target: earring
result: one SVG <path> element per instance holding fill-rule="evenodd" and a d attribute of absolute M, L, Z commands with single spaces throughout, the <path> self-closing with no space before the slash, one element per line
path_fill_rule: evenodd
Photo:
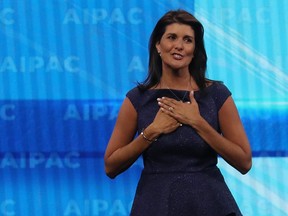
<path fill-rule="evenodd" d="M 157 51 L 159 55 L 160 57 L 161 55 L 161 53 L 158 49 Z"/>

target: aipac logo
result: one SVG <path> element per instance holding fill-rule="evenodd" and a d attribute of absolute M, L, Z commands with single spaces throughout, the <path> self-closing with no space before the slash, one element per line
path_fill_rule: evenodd
<path fill-rule="evenodd" d="M 27 72 L 34 72 L 38 71 L 47 72 L 51 72 L 55 71 L 60 72 L 68 72 L 75 73 L 80 71 L 79 65 L 80 59 L 78 56 L 68 56 L 64 58 L 57 56 L 50 56 L 45 58 L 42 56 L 20 56 L 19 58 L 15 59 L 14 57 L 10 56 L 5 56 L 4 58 L 0 58 L 0 73 L 5 72 L 22 72 L 20 73 Z"/>
<path fill-rule="evenodd" d="M 132 202 L 126 203 L 123 200 L 119 199 L 114 200 L 96 199 L 86 199 L 79 202 L 75 200 L 69 200 L 64 212 L 64 216 L 70 216 L 79 215 L 77 216 L 86 215 L 94 215 L 108 215 L 112 216 L 121 215 L 128 215 L 130 210 L 132 206 Z"/>
<path fill-rule="evenodd" d="M 233 8 L 221 8 L 219 11 L 219 8 L 213 8 L 212 11 L 213 16 L 217 17 L 217 18 L 223 22 L 230 20 L 230 21 L 233 20 L 237 22 L 238 23 L 248 23 L 253 24 L 251 23 L 267 24 L 271 22 L 271 11 L 269 8 L 261 7 L 254 10 L 251 10 L 251 8 L 241 8 L 237 11 Z"/>
<path fill-rule="evenodd" d="M 46 153 L 42 152 L 30 152 L 28 153 L 24 152 L 14 153 L 10 152 L 6 152 L 0 156 L 0 169 L 8 168 L 19 169 L 26 169 L 28 168 L 33 169 L 37 168 L 44 169 L 58 168 L 61 169 L 65 168 L 70 169 L 76 169 L 80 168 L 80 164 L 79 160 L 80 154 L 79 152 L 68 152 L 64 153 L 64 155 L 57 152 Z"/>
<path fill-rule="evenodd" d="M 63 119 L 66 121 L 67 120 L 81 120 L 85 121 L 94 120 L 99 120 L 99 118 L 107 116 L 105 117 L 109 120 L 115 120 L 119 111 L 119 105 L 120 104 L 111 102 L 112 103 L 102 104 L 95 103 L 93 104 L 83 104 L 79 105 L 73 104 L 69 104 L 66 109 L 65 112 Z"/>
<path fill-rule="evenodd" d="M 106 22 L 110 24 L 128 24 L 137 25 L 143 22 L 142 12 L 143 14 L 143 12 L 141 8 L 133 7 L 135 8 L 131 8 L 124 11 L 123 10 L 119 8 L 115 8 L 111 11 L 106 10 L 108 9 L 100 8 L 94 8 L 84 9 L 80 11 L 77 10 L 73 8 L 68 9 L 65 14 L 63 18 L 63 24 L 75 24 L 79 25 L 84 24 L 98 24 L 102 22 Z"/>

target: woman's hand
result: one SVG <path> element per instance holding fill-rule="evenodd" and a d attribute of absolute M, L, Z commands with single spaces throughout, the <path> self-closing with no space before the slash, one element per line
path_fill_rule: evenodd
<path fill-rule="evenodd" d="M 172 132 L 178 128 L 180 125 L 181 127 L 181 123 L 179 122 L 174 118 L 166 113 L 160 108 L 155 117 L 151 125 L 152 127 L 152 124 L 156 131 L 157 129 L 159 134 L 167 134 Z"/>
<path fill-rule="evenodd" d="M 162 111 L 182 124 L 185 124 L 193 126 L 198 120 L 202 118 L 200 114 L 198 104 L 195 99 L 193 91 L 191 91 L 189 95 L 190 99 L 190 102 L 186 102 L 178 101 L 174 99 L 166 97 L 160 98 L 158 99 L 158 103 L 161 108 Z"/>
<path fill-rule="evenodd" d="M 247 173 L 250 169 L 252 164 L 252 156 L 249 141 L 247 137 L 236 107 L 232 98 L 228 97 L 218 112 L 219 117 L 218 118 L 222 134 L 219 134 L 200 114 L 198 105 L 194 97 L 193 92 L 190 92 L 190 102 L 185 103 L 166 97 L 158 99 L 159 106 L 160 106 L 164 113 L 170 116 L 182 124 L 187 124 L 193 127 L 200 136 L 220 155 L 231 165 L 243 174 Z"/>

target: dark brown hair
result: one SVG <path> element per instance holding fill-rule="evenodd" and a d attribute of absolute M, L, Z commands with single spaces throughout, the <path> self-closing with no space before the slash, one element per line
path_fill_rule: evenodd
<path fill-rule="evenodd" d="M 160 57 L 156 49 L 156 44 L 160 41 L 162 37 L 165 32 L 167 26 L 174 23 L 185 24 L 190 26 L 194 30 L 195 36 L 195 47 L 194 56 L 189 66 L 189 71 L 191 75 L 194 79 L 200 89 L 203 89 L 205 86 L 205 76 L 207 60 L 207 56 L 205 50 L 203 37 L 204 35 L 204 29 L 202 25 L 193 15 L 188 12 L 184 10 L 172 10 L 167 12 L 157 23 L 151 35 L 149 43 L 149 72 L 147 77 L 144 82 L 138 85 L 141 89 L 145 90 L 150 88 L 158 84 L 162 75 L 162 62 Z"/>

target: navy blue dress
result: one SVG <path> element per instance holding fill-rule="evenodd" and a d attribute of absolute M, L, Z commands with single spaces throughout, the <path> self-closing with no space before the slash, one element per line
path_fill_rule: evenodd
<path fill-rule="evenodd" d="M 217 154 L 196 132 L 192 127 L 184 125 L 170 134 L 162 135 L 143 153 L 144 167 L 138 185 L 131 212 L 131 216 L 224 216 L 235 213 L 235 215 L 242 215 L 231 193 L 226 184 L 220 171 L 217 167 Z M 183 101 L 189 101 L 189 92 L 180 90 L 158 89 L 153 89 L 142 91 L 137 86 L 126 94 L 136 110 L 138 115 L 138 134 L 152 122 L 159 108 L 157 102 L 157 98 L 165 96 L 178 100 L 184 97 Z M 194 96 L 199 106 L 200 113 L 211 126 L 217 131 L 221 133 L 218 120 L 218 111 L 226 100 L 231 94 L 225 85 L 219 82 L 213 82 L 213 84 L 201 91 L 195 91 Z"/>

